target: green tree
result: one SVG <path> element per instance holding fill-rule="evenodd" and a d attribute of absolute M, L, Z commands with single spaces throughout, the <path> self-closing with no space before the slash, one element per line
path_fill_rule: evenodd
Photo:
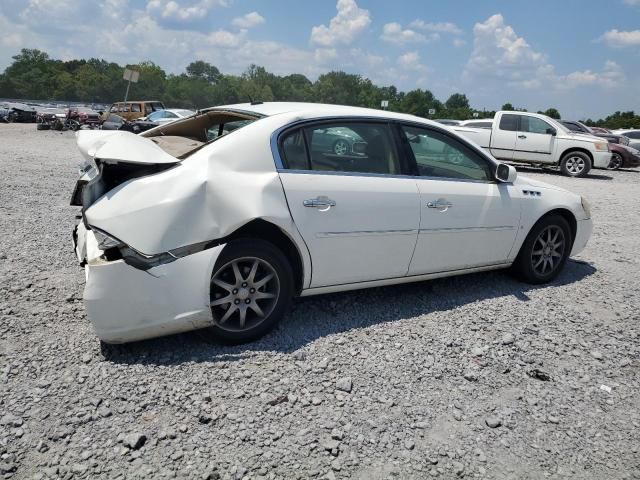
<path fill-rule="evenodd" d="M 506 104 L 502 105 L 501 110 L 506 111 L 513 111 L 515 110 L 512 104 L 510 103 L 504 103 Z"/>
<path fill-rule="evenodd" d="M 470 109 L 469 100 L 465 94 L 458 93 L 454 93 L 447 99 L 445 103 L 445 107 L 450 110 L 463 109 Z"/>
<path fill-rule="evenodd" d="M 558 110 L 554 108 L 549 108 L 543 113 L 546 115 L 552 118 L 556 119 L 560 119 L 562 117 L 561 116 Z"/>
<path fill-rule="evenodd" d="M 221 76 L 221 73 L 218 68 L 208 63 L 201 60 L 196 61 L 192 62 L 186 67 L 186 72 L 187 76 L 194 78 L 199 78 L 205 80 L 206 82 L 214 84 L 218 82 Z"/>

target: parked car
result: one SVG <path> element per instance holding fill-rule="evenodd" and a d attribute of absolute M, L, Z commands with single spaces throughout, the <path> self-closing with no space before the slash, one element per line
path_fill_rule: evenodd
<path fill-rule="evenodd" d="M 58 121 L 64 122 L 66 118 L 67 114 L 64 109 L 53 107 L 44 107 L 37 110 L 36 120 L 37 126 L 36 124 L 37 130 L 48 130 Z"/>
<path fill-rule="evenodd" d="M 0 122 L 7 123 L 8 123 L 8 116 L 10 112 L 10 109 L 3 106 L 0 106 Z"/>
<path fill-rule="evenodd" d="M 125 102 L 116 102 L 111 105 L 108 111 L 101 113 L 101 121 L 105 121 L 109 113 L 114 113 L 126 120 L 129 121 L 145 117 L 154 112 L 160 110 L 165 110 L 165 107 L 163 103 L 158 101 L 129 101 Z"/>
<path fill-rule="evenodd" d="M 68 119 L 73 122 L 74 126 L 77 122 L 78 127 L 87 126 L 90 128 L 98 128 L 101 122 L 99 113 L 90 108 L 77 106 L 69 107 L 67 114 Z"/>
<path fill-rule="evenodd" d="M 101 126 L 101 130 L 126 130 L 131 131 L 126 127 L 129 122 L 128 122 L 118 115 L 113 113 L 109 113 L 106 118 L 103 122 Z"/>
<path fill-rule="evenodd" d="M 445 125 L 454 126 L 460 125 L 461 121 L 460 120 L 446 119 L 434 119 L 435 122 Z"/>
<path fill-rule="evenodd" d="M 461 126 L 492 129 L 493 123 L 493 119 L 471 119 L 469 120 L 462 121 L 458 124 Z"/>
<path fill-rule="evenodd" d="M 559 122 L 572 132 L 605 138 L 610 142 L 625 145 L 629 145 L 629 138 L 622 135 L 615 134 L 608 132 L 602 132 L 601 129 L 597 131 L 578 121 L 559 120 Z"/>
<path fill-rule="evenodd" d="M 147 116 L 142 118 L 142 119 L 150 122 L 154 122 L 156 126 L 174 121 L 181 118 L 185 118 L 191 116 L 195 114 L 195 112 L 190 110 L 184 109 L 166 109 L 164 110 L 158 110 L 153 112 Z"/>
<path fill-rule="evenodd" d="M 561 272 L 568 257 L 583 250 L 593 230 L 588 203 L 579 195 L 518 175 L 514 167 L 499 162 L 475 144 L 438 123 L 410 115 L 361 108 L 299 103 L 265 103 L 217 106 L 135 136 L 128 132 L 80 131 L 76 142 L 87 161 L 72 195 L 72 205 L 82 206 L 82 219 L 74 231 L 75 252 L 86 273 L 84 300 L 88 317 L 103 342 L 120 343 L 205 327 L 220 340 L 236 343 L 254 340 L 269 331 L 287 311 L 290 298 L 425 280 L 445 276 L 511 267 L 522 279 L 532 283 L 550 282 Z M 314 146 L 313 137 L 335 128 L 367 143 L 361 155 L 340 155 Z M 463 160 L 447 161 L 443 146 L 426 155 L 420 148 L 423 141 L 447 146 Z M 209 141 L 206 131 L 230 131 Z"/>
<path fill-rule="evenodd" d="M 640 129 L 623 129 L 621 130 L 616 130 L 612 132 L 616 134 L 624 136 L 630 139 L 631 140 L 640 140 Z"/>
<path fill-rule="evenodd" d="M 599 137 L 573 134 L 564 125 L 545 115 L 525 112 L 500 111 L 496 115 L 491 129 L 464 127 L 453 127 L 453 130 L 475 142 L 484 148 L 496 158 L 505 161 L 545 166 L 557 166 L 564 175 L 576 177 L 585 176 L 592 167 L 606 168 L 611 160 L 611 151 L 607 141 Z"/>
<path fill-rule="evenodd" d="M 36 109 L 32 106 L 20 103 L 8 103 L 4 105 L 9 111 L 7 114 L 6 118 L 8 122 L 31 123 L 35 123 L 37 115 Z"/>
<path fill-rule="evenodd" d="M 632 168 L 640 166 L 640 151 L 637 149 L 630 146 L 617 144 L 616 143 L 610 145 L 612 153 L 612 159 L 607 169 L 614 170 L 621 168 Z"/>

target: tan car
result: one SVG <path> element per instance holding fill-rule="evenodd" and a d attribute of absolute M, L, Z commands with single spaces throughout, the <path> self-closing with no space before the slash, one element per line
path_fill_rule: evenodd
<path fill-rule="evenodd" d="M 117 102 L 113 103 L 107 112 L 103 112 L 100 119 L 104 122 L 110 113 L 118 115 L 125 120 L 130 121 L 143 117 L 145 117 L 151 113 L 158 110 L 165 110 L 165 107 L 163 103 L 158 101 L 129 101 L 125 102 Z"/>

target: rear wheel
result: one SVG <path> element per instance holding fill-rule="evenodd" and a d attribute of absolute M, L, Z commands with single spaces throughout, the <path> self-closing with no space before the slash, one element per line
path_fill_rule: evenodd
<path fill-rule="evenodd" d="M 553 214 L 544 217 L 535 224 L 526 239 L 512 267 L 514 272 L 524 281 L 534 284 L 540 284 L 549 282 L 556 278 L 564 266 L 571 250 L 572 242 L 571 231 L 567 221 L 562 216 Z"/>
<path fill-rule="evenodd" d="M 622 157 L 619 153 L 615 152 L 612 154 L 612 158 L 607 168 L 607 169 L 612 170 L 617 170 L 622 167 L 624 162 Z"/>
<path fill-rule="evenodd" d="M 210 304 L 214 325 L 207 330 L 214 339 L 233 344 L 249 342 L 262 336 L 274 327 L 285 313 L 293 295 L 293 275 L 291 267 L 283 253 L 269 242 L 251 239 L 239 239 L 228 244 L 216 262 L 211 279 L 210 292 Z"/>
<path fill-rule="evenodd" d="M 337 155 L 346 155 L 350 153 L 350 147 L 349 142 L 343 139 L 337 139 L 333 144 L 332 148 L 333 152 Z"/>
<path fill-rule="evenodd" d="M 587 175 L 591 168 L 591 162 L 590 158 L 586 153 L 580 152 L 569 152 L 561 159 L 560 166 L 561 171 L 564 175 L 574 177 L 582 177 Z"/>

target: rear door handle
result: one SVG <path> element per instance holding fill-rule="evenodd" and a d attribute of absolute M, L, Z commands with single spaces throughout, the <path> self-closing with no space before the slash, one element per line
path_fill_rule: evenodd
<path fill-rule="evenodd" d="M 303 203 L 304 207 L 317 208 L 321 211 L 327 211 L 332 207 L 336 207 L 336 202 L 333 200 L 325 196 L 320 196 L 316 198 L 304 200 Z"/>
<path fill-rule="evenodd" d="M 428 202 L 426 206 L 429 208 L 437 209 L 441 211 L 445 211 L 454 206 L 453 205 L 452 203 L 444 199 L 439 199 L 437 200 L 432 202 Z"/>
<path fill-rule="evenodd" d="M 525 139 L 527 138 L 526 135 L 518 135 L 518 138 L 521 139 Z"/>

